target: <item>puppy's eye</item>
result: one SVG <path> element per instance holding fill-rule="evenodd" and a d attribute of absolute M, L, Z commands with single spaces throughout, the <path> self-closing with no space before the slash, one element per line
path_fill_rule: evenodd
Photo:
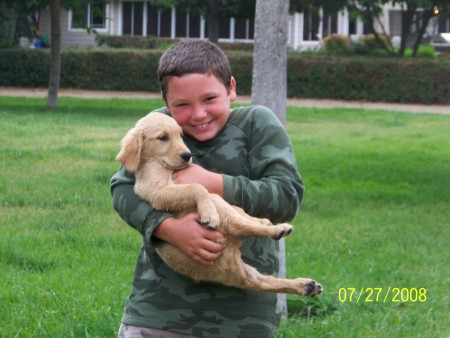
<path fill-rule="evenodd" d="M 157 137 L 157 139 L 163 142 L 167 142 L 169 139 L 170 138 L 166 135 L 162 135 L 162 136 Z"/>

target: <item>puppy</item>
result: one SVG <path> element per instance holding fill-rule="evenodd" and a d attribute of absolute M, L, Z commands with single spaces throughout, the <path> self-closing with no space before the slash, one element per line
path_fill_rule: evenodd
<path fill-rule="evenodd" d="M 232 206 L 219 196 L 209 193 L 201 184 L 172 184 L 172 171 L 183 169 L 190 164 L 192 156 L 182 139 L 182 130 L 174 119 L 162 113 L 153 112 L 138 121 L 134 128 L 129 131 L 121 142 L 121 149 L 116 158 L 123 164 L 126 170 L 135 174 L 136 180 L 134 189 L 139 196 L 157 210 L 166 210 L 178 216 L 197 211 L 201 224 L 218 231 L 224 235 L 226 246 L 222 254 L 212 265 L 208 266 L 196 262 L 177 248 L 167 243 L 161 245 L 157 248 L 157 252 L 166 264 L 179 273 L 190 277 L 198 281 L 207 281 L 221 283 L 228 286 L 280 293 L 291 293 L 306 296 L 314 296 L 322 292 L 321 285 L 308 278 L 283 279 L 261 274 L 255 268 L 244 263 L 241 257 L 239 237 L 251 236 L 279 239 L 290 234 L 293 226 L 286 224 L 272 225 L 270 221 L 249 216 L 240 208 Z"/>

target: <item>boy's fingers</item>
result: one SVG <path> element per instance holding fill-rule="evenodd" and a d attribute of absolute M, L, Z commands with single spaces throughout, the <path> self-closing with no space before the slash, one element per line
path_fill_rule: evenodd
<path fill-rule="evenodd" d="M 210 265 L 213 264 L 216 259 L 220 257 L 221 253 L 215 253 L 208 251 L 204 250 L 203 252 L 196 257 L 198 257 L 197 261 L 202 264 L 206 265 Z"/>
<path fill-rule="evenodd" d="M 221 233 L 216 230 L 204 228 L 205 230 L 205 238 L 206 238 L 215 242 L 217 242 L 223 239 L 224 239 L 224 237 Z"/>

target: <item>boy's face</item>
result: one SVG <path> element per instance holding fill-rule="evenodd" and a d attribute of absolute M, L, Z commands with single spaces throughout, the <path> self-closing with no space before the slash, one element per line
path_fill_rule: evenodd
<path fill-rule="evenodd" d="M 176 121 L 181 127 L 184 133 L 200 141 L 206 141 L 211 139 L 217 135 L 224 126 L 230 113 L 230 103 L 236 99 L 236 82 L 232 76 L 229 91 L 214 75 L 193 73 L 178 77 L 174 76 L 168 80 L 166 105 L 168 110 Z"/>

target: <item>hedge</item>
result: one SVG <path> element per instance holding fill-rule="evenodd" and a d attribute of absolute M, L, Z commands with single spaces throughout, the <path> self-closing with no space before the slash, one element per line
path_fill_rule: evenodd
<path fill-rule="evenodd" d="M 291 53 L 288 58 L 288 97 L 299 98 L 317 98 L 429 104 L 450 104 L 450 59 L 410 59 L 367 57 L 355 57 L 309 56 Z M 159 92 L 159 87 L 156 76 L 156 68 L 162 51 L 146 50 L 101 49 L 67 49 L 62 51 L 61 79 L 60 84 L 61 88 L 68 88 Z M 0 50 L 0 86 L 33 87 L 46 87 L 48 83 L 50 56 L 49 50 L 41 49 L 18 49 L 16 50 Z M 238 94 L 247 95 L 251 94 L 252 66 L 252 52 L 225 51 L 229 58 L 238 87 Z"/>

